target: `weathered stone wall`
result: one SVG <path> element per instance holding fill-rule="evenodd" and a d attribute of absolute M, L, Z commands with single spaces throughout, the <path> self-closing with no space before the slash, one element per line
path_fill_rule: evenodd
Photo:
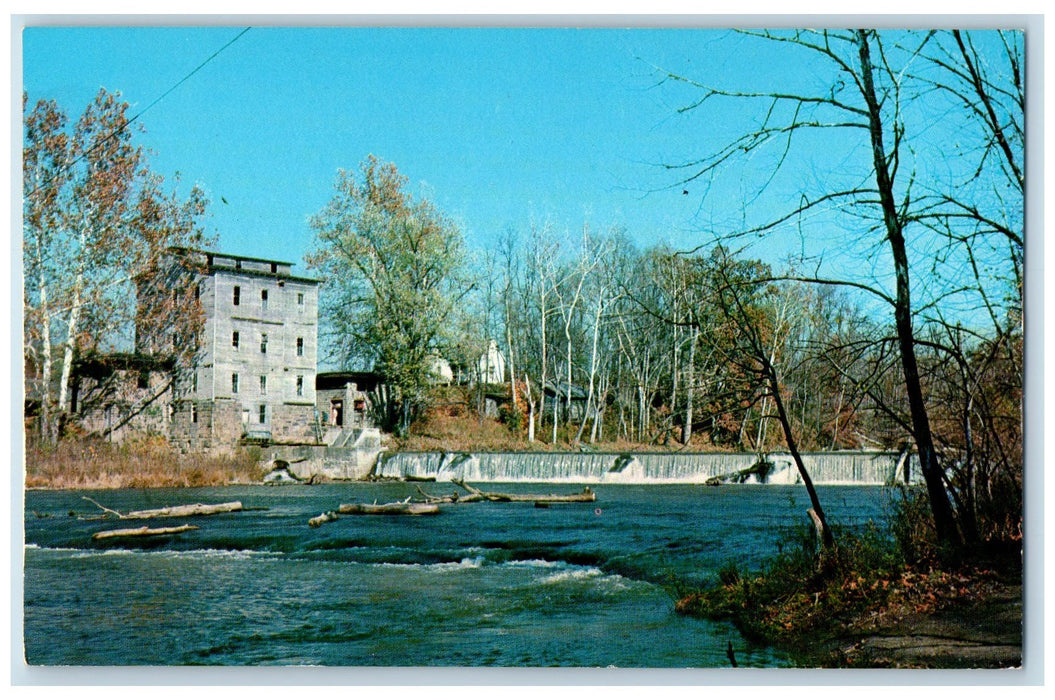
<path fill-rule="evenodd" d="M 204 422 L 195 402 L 191 400 L 181 400 L 174 402 L 172 420 L 170 427 L 170 441 L 178 450 L 187 451 L 201 449 L 202 442 L 207 439 L 209 430 Z"/>
<path fill-rule="evenodd" d="M 231 400 L 217 400 L 212 403 L 210 416 L 212 425 L 211 447 L 232 446 L 240 439 L 243 433 L 242 411 L 241 406 L 238 402 Z"/>
<path fill-rule="evenodd" d="M 169 373 L 156 371 L 118 370 L 111 375 L 100 379 L 88 377 L 78 378 L 78 410 L 80 426 L 90 434 L 98 435 L 115 442 L 120 442 L 133 436 L 144 435 L 168 436 L 170 422 L 169 405 L 172 399 Z"/>
<path fill-rule="evenodd" d="M 291 263 L 242 257 L 204 251 L 182 251 L 197 266 L 192 278 L 178 284 L 194 284 L 196 297 L 205 318 L 200 347 L 193 361 L 184 357 L 174 369 L 174 386 L 167 396 L 152 401 L 159 405 L 143 411 L 142 425 L 135 427 L 166 435 L 181 450 L 233 449 L 248 430 L 280 441 L 315 442 L 315 426 L 318 296 L 316 280 L 292 275 Z M 169 300 L 172 289 L 166 288 L 138 301 L 145 311 L 137 316 L 137 348 L 148 354 L 171 351 L 176 340 L 171 333 L 148 327 L 146 307 Z M 115 401 L 101 402 L 85 417 L 90 431 L 107 430 L 122 419 L 117 412 L 133 413 L 143 394 L 155 390 L 153 384 L 137 392 L 118 393 Z M 174 259 L 174 269 L 183 269 Z M 130 386 L 136 387 L 134 374 Z"/>
<path fill-rule="evenodd" d="M 212 401 L 185 400 L 176 402 L 171 423 L 170 442 L 180 451 L 193 451 L 232 448 L 242 435 L 241 407 L 236 402 L 228 400 Z"/>
<path fill-rule="evenodd" d="M 266 472 L 273 466 L 275 460 L 282 460 L 289 463 L 289 470 L 300 479 L 308 479 L 314 476 L 322 476 L 332 479 L 349 480 L 362 479 L 371 473 L 382 450 L 380 433 L 374 428 L 363 432 L 357 446 L 347 447 L 309 446 L 273 446 L 261 453 L 262 466 Z"/>
<path fill-rule="evenodd" d="M 197 422 L 192 421 L 189 406 L 180 406 L 180 419 L 172 432 L 172 440 L 186 449 L 208 449 L 224 446 L 233 447 L 246 432 L 263 435 L 269 433 L 276 440 L 312 440 L 316 381 L 318 297 L 316 280 L 293 276 L 290 263 L 242 257 L 213 252 L 197 251 L 189 254 L 199 264 L 198 297 L 204 316 L 203 341 L 194 367 L 182 366 L 174 400 L 178 403 L 191 400 L 197 408 Z"/>
<path fill-rule="evenodd" d="M 209 383 L 202 382 L 200 398 L 236 398 L 249 412 L 251 430 L 277 430 L 269 424 L 284 403 L 314 404 L 317 344 L 317 292 L 315 284 L 288 279 L 254 276 L 223 271 L 215 274 L 209 279 L 211 308 L 207 308 L 207 341 L 201 366 L 211 368 Z M 260 421 L 259 408 L 262 404 L 267 406 L 267 420 Z M 239 303 L 234 305 L 234 291 L 237 286 Z M 234 335 L 237 331 L 239 344 L 234 345 Z M 237 390 L 233 384 L 237 374 Z M 267 293 L 266 304 L 261 297 Z"/>
<path fill-rule="evenodd" d="M 286 403 L 274 407 L 272 417 L 272 439 L 277 442 L 315 442 L 315 404 L 298 404 Z"/>
<path fill-rule="evenodd" d="M 373 427 L 369 415 L 369 396 L 364 392 L 360 391 L 355 383 L 349 382 L 343 388 L 316 390 L 316 405 L 323 427 L 332 426 L 348 429 Z M 338 399 L 343 403 L 341 423 L 334 423 L 331 400 Z"/>

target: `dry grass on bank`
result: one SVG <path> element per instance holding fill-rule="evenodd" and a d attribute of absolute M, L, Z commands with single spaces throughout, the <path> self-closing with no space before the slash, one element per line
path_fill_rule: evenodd
<path fill-rule="evenodd" d="M 66 440 L 51 449 L 29 444 L 26 449 L 25 488 L 79 489 L 98 488 L 196 487 L 258 482 L 263 476 L 257 463 L 258 455 L 249 450 L 240 450 L 227 454 L 181 454 L 161 439 L 145 439 L 120 445 L 88 440 Z"/>

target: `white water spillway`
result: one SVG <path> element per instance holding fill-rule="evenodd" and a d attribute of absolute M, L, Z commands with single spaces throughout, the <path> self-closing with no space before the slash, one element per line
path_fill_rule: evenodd
<path fill-rule="evenodd" d="M 449 481 L 453 479 L 481 482 L 542 482 L 652 484 L 675 483 L 728 483 L 791 484 L 800 483 L 801 479 L 790 455 L 775 453 L 761 456 L 753 453 L 576 453 L 568 452 L 499 453 L 488 452 L 401 452 L 381 455 L 373 473 L 375 477 L 418 480 Z M 916 456 L 893 452 L 819 452 L 801 454 L 807 470 L 814 484 L 886 485 L 919 482 L 919 466 Z"/>

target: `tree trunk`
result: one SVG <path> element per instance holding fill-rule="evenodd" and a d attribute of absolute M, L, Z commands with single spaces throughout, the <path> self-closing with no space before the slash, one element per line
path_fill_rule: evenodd
<path fill-rule="evenodd" d="M 511 323 L 508 311 L 507 310 L 506 329 L 506 337 L 508 361 L 508 369 L 510 380 L 511 397 L 512 405 L 515 408 L 518 404 L 518 399 L 516 383 L 516 373 L 514 357 L 514 352 L 511 329 L 510 325 Z"/>
<path fill-rule="evenodd" d="M 599 404 L 594 413 L 589 443 L 594 444 L 600 439 L 603 432 L 602 424 L 603 416 L 603 410 Z"/>
<path fill-rule="evenodd" d="M 103 506 L 94 500 L 86 496 L 82 496 L 82 500 L 87 500 L 106 512 L 114 515 L 121 519 L 148 519 L 155 518 L 200 516 L 235 512 L 243 510 L 243 504 L 239 501 L 216 504 L 191 504 L 123 513 Z"/>
<path fill-rule="evenodd" d="M 772 364 L 768 364 L 765 368 L 769 385 L 778 414 L 778 418 L 784 433 L 786 443 L 810 499 L 814 518 L 821 540 L 823 551 L 829 551 L 834 548 L 835 542 L 815 488 L 798 450 L 789 419 L 780 392 L 780 387 L 775 368 Z"/>
<path fill-rule="evenodd" d="M 395 502 L 383 504 L 365 504 L 361 503 L 341 504 L 336 512 L 342 515 L 406 515 L 411 516 L 436 514 L 440 512 L 439 506 L 435 504 L 403 502 Z"/>
<path fill-rule="evenodd" d="M 600 318 L 603 312 L 603 305 L 600 299 L 598 299 L 597 311 L 595 315 L 593 336 L 592 341 L 588 391 L 586 406 L 580 427 L 575 438 L 576 443 L 580 443 L 586 423 L 589 419 L 594 396 L 595 380 L 597 361 L 597 353 L 599 334 Z M 594 423 L 596 427 L 596 418 Z"/>
<path fill-rule="evenodd" d="M 678 343 L 679 327 L 675 321 L 672 330 L 671 359 L 671 390 L 669 404 L 672 417 L 676 414 L 677 408 L 677 388 L 680 370 L 679 363 Z M 675 304 L 674 314 L 676 319 L 677 309 Z"/>
<path fill-rule="evenodd" d="M 66 403 L 68 398 L 70 381 L 76 346 L 76 336 L 79 326 L 79 318 L 82 306 L 81 295 L 81 290 L 83 283 L 83 273 L 79 273 L 76 279 L 68 322 L 58 400 L 57 405 L 57 413 L 51 429 L 51 443 L 57 442 L 59 435 L 60 424 L 66 411 Z"/>
<path fill-rule="evenodd" d="M 47 285 L 41 270 L 39 282 L 39 289 L 41 312 L 41 344 L 42 360 L 40 390 L 40 411 L 39 422 L 40 436 L 45 443 L 50 442 L 52 437 L 58 431 L 53 432 L 51 426 L 51 378 L 53 358 L 50 333 L 51 315 L 48 309 L 47 292 Z"/>
<path fill-rule="evenodd" d="M 567 391 L 564 418 L 565 422 L 571 421 L 572 393 L 572 382 L 573 378 L 572 371 L 572 343 L 568 322 L 565 325 L 566 349 L 566 371 Z M 569 310 L 569 318 L 570 320 L 571 310 Z"/>
<path fill-rule="evenodd" d="M 862 76 L 862 91 L 868 108 L 870 131 L 877 185 L 883 212 L 884 224 L 894 263 L 896 283 L 895 324 L 911 420 L 924 480 L 926 484 L 938 538 L 943 543 L 958 546 L 961 542 L 954 516 L 942 479 L 941 468 L 938 462 L 921 384 L 915 349 L 910 288 L 909 265 L 902 225 L 894 199 L 893 187 L 883 142 L 883 127 L 879 103 L 875 92 L 867 30 L 858 30 L 859 51 Z"/>
<path fill-rule="evenodd" d="M 560 398 L 556 390 L 558 386 L 555 386 L 552 407 L 552 435 L 551 444 L 556 445 L 557 443 L 557 439 L 558 417 L 560 405 Z M 554 374 L 559 378 L 560 374 L 559 368 Z"/>
<path fill-rule="evenodd" d="M 690 347 L 685 385 L 686 401 L 685 417 L 682 438 L 682 443 L 687 446 L 690 442 L 692 436 L 693 422 L 694 385 L 695 379 L 694 368 L 696 347 L 698 335 L 698 327 L 694 324 L 691 331 Z"/>
<path fill-rule="evenodd" d="M 535 409 L 535 400 L 531 388 L 529 376 L 525 372 L 525 386 L 528 404 L 529 404 L 528 431 L 528 442 L 532 444 L 535 440 L 535 422 L 536 418 Z"/>
<path fill-rule="evenodd" d="M 840 390 L 835 417 L 832 439 L 830 450 L 834 451 L 837 445 L 839 430 L 839 425 L 844 396 L 844 392 L 841 387 Z"/>

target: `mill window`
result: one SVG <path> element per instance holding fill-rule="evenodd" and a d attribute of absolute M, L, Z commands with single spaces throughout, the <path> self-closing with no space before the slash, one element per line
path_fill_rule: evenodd
<path fill-rule="evenodd" d="M 261 334 L 260 349 L 261 353 L 266 354 L 267 350 L 268 340 L 268 336 L 265 332 Z"/>
<path fill-rule="evenodd" d="M 296 353 L 297 357 L 302 357 L 304 350 L 304 340 L 302 337 L 298 337 L 296 341 Z"/>
<path fill-rule="evenodd" d="M 267 413 L 267 408 L 265 404 L 260 404 L 258 412 L 259 423 L 266 423 Z"/>
<path fill-rule="evenodd" d="M 263 396 L 267 394 L 267 376 L 260 376 L 260 392 Z"/>
<path fill-rule="evenodd" d="M 239 391 L 239 375 L 236 373 L 232 373 L 231 378 L 232 393 L 237 394 Z"/>
<path fill-rule="evenodd" d="M 239 331 L 233 331 L 232 336 L 232 348 L 239 348 L 240 342 L 240 335 Z"/>
<path fill-rule="evenodd" d="M 261 290 L 261 306 L 262 310 L 268 310 L 268 290 L 264 289 L 265 290 Z"/>
<path fill-rule="evenodd" d="M 296 378 L 296 396 L 301 397 L 303 396 L 303 388 L 304 384 L 303 377 L 298 375 Z"/>
<path fill-rule="evenodd" d="M 233 306 L 240 306 L 240 286 L 234 286 L 233 291 Z"/>

